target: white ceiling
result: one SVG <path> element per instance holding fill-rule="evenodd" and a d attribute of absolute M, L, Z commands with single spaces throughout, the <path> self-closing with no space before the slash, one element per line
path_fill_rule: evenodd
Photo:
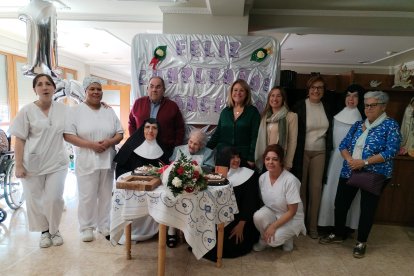
<path fill-rule="evenodd" d="M 100 69 L 122 75 L 120 81 L 130 80 L 130 46 L 133 36 L 138 33 L 162 33 L 163 13 L 179 13 L 209 14 L 213 16 L 249 16 L 249 35 L 270 35 L 282 42 L 282 67 L 290 68 L 303 66 L 320 68 L 333 66 L 351 68 L 390 68 L 401 63 L 414 60 L 414 0 L 346 0 L 291 0 L 287 1 L 261 0 L 157 0 L 59 0 L 71 9 L 57 9 L 58 52 L 60 56 L 70 56 L 88 65 L 92 69 Z M 0 36 L 26 43 L 26 24 L 17 19 L 20 8 L 28 4 L 30 0 L 0 0 Z"/>

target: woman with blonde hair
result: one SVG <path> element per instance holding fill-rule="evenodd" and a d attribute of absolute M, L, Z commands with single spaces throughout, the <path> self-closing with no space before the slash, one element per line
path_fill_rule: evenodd
<path fill-rule="evenodd" d="M 297 140 L 298 125 L 297 114 L 289 111 L 287 104 L 287 99 L 285 90 L 279 86 L 274 86 L 268 94 L 266 105 L 261 118 L 256 145 L 255 158 L 256 167 L 261 171 L 263 167 L 263 160 L 262 155 L 267 145 L 274 144 L 278 144 L 285 150 L 285 169 L 290 170 L 292 166 L 293 159 L 296 148 Z"/>
<path fill-rule="evenodd" d="M 250 88 L 246 81 L 239 79 L 232 84 L 228 96 L 227 105 L 221 113 L 216 129 L 207 145 L 208 148 L 212 149 L 216 148 L 217 155 L 226 147 L 235 147 L 239 150 L 243 165 L 247 163 L 250 168 L 253 168 L 255 164 L 254 162 L 255 158 L 254 156 L 258 131 L 260 120 L 260 115 L 256 107 L 252 106 L 251 92 Z"/>

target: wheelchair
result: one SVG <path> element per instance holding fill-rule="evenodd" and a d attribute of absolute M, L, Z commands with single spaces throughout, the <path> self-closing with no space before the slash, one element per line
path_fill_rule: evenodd
<path fill-rule="evenodd" d="M 8 206 L 13 210 L 20 208 L 24 201 L 23 190 L 23 186 L 20 179 L 16 178 L 15 173 L 15 166 L 14 151 L 8 151 L 0 153 L 0 199 L 4 198 Z M 4 221 L 7 217 L 7 213 L 4 209 L 0 207 L 0 223 Z"/>

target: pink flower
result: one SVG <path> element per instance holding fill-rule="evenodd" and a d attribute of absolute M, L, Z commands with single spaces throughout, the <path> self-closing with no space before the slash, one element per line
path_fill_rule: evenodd
<path fill-rule="evenodd" d="M 176 171 L 178 175 L 182 175 L 184 173 L 184 169 L 181 165 L 179 168 L 178 167 Z"/>

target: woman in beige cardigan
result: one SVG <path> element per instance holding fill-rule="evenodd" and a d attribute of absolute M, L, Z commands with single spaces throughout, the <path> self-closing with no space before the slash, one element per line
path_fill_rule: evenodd
<path fill-rule="evenodd" d="M 287 103 L 286 92 L 282 87 L 278 86 L 272 88 L 268 95 L 266 106 L 263 112 L 259 129 L 255 152 L 255 162 L 260 173 L 263 169 L 263 161 L 262 156 L 264 151 L 268 145 L 275 144 L 281 145 L 285 152 L 285 160 L 284 165 L 285 169 L 290 170 L 292 167 L 293 158 L 295 153 L 297 143 L 298 123 L 297 114 L 288 110 Z"/>

